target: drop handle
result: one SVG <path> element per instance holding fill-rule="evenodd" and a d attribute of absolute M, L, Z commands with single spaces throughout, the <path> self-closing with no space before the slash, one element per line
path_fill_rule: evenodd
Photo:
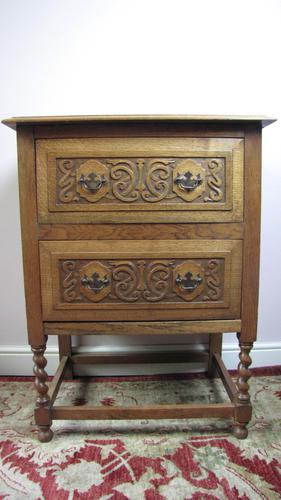
<path fill-rule="evenodd" d="M 100 279 L 99 273 L 96 272 L 91 275 L 93 276 L 89 278 L 86 274 L 81 278 L 81 282 L 82 286 L 91 290 L 95 293 L 97 293 L 110 284 L 110 281 L 107 276 L 103 276 L 105 277 Z"/>
<path fill-rule="evenodd" d="M 93 172 L 85 176 L 83 173 L 80 177 L 78 182 L 83 188 L 93 193 L 96 193 L 106 182 L 106 178 L 103 176 L 105 175 L 99 176 L 94 172 Z"/>
<path fill-rule="evenodd" d="M 176 284 L 178 285 L 184 290 L 188 292 L 192 292 L 193 291 L 203 282 L 203 279 L 198 273 L 197 276 L 193 277 L 193 273 L 189 271 L 182 277 L 178 274 L 175 280 Z"/>
<path fill-rule="evenodd" d="M 202 184 L 203 180 L 200 174 L 198 174 L 194 177 L 192 173 L 189 171 L 185 172 L 187 173 L 181 174 L 178 173 L 174 181 L 174 183 L 180 187 L 182 189 L 186 191 L 191 191 L 195 189 L 200 185 Z"/>

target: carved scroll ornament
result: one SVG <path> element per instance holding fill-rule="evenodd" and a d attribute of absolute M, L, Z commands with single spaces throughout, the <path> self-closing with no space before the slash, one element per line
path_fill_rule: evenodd
<path fill-rule="evenodd" d="M 224 267 L 222 259 L 201 259 L 181 261 L 177 259 L 172 260 L 122 260 L 98 261 L 61 261 L 61 280 L 63 301 L 68 302 L 86 301 L 94 302 L 127 303 L 144 302 L 151 303 L 160 301 L 171 302 L 179 299 L 189 303 L 195 300 L 216 302 L 221 299 L 223 293 Z"/>
<path fill-rule="evenodd" d="M 95 203 L 102 199 L 104 203 L 108 201 L 119 203 L 155 203 L 164 200 L 168 203 L 175 202 L 181 202 L 212 203 L 216 203 L 223 200 L 225 196 L 224 188 L 225 176 L 225 158 L 191 158 L 187 159 L 171 158 L 128 158 L 126 159 L 96 159 L 82 160 L 74 159 L 58 160 L 57 167 L 57 199 L 59 203 Z"/>

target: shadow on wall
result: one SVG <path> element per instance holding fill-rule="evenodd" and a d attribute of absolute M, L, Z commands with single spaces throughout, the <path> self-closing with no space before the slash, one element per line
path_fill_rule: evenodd
<path fill-rule="evenodd" d="M 0 225 L 2 229 L 0 269 L 1 269 L 1 287 L 0 291 L 1 309 L 1 345 L 17 345 L 24 344 L 26 340 L 26 326 L 23 279 L 20 232 L 18 189 L 17 168 L 16 160 L 5 165 L 4 175 L 5 177 L 0 184 Z"/>
<path fill-rule="evenodd" d="M 20 223 L 19 194 L 18 185 L 17 159 L 13 161 L 5 162 L 2 173 L 3 177 L 0 186 L 0 225 L 2 229 L 1 254 L 0 264 L 1 280 L 0 296 L 1 304 L 1 330 L 0 345 L 26 345 L 27 339 L 23 274 Z M 50 339 L 49 344 L 56 345 L 56 339 Z"/>

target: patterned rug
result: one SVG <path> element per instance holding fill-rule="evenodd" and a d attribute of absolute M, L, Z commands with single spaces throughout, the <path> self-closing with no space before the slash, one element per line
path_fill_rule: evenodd
<path fill-rule="evenodd" d="M 251 378 L 251 395 L 254 407 L 253 419 L 249 427 L 249 438 L 240 442 L 230 434 L 231 422 L 223 419 L 140 421 L 55 421 L 53 425 L 54 438 L 50 443 L 42 444 L 37 441 L 33 415 L 34 393 L 32 387 L 32 379 L 0 378 L 0 442 L 1 450 L 0 473 L 0 499 L 95 500 L 181 500 L 252 499 L 273 500 L 281 498 L 281 367 Z M 209 381 L 201 375 L 172 376 L 96 378 L 63 383 L 57 403 L 82 405 L 90 403 L 105 405 L 129 405 L 172 402 L 185 403 L 199 400 L 203 403 L 228 400 L 220 380 Z"/>

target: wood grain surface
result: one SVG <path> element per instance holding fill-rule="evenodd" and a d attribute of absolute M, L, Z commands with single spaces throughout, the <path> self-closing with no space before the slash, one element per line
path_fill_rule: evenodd
<path fill-rule="evenodd" d="M 243 239 L 244 233 L 244 223 L 232 223 L 206 224 L 202 223 L 194 224 L 144 224 L 138 223 L 134 224 L 53 224 L 39 224 L 38 229 L 38 234 L 39 240 L 116 240 L 163 240 L 163 234 L 166 240 L 211 239 L 223 240 L 230 239 L 234 240 Z"/>
<path fill-rule="evenodd" d="M 19 184 L 20 206 L 21 226 L 22 246 L 24 277 L 25 294 L 28 334 L 30 344 L 34 346 L 41 346 L 44 342 L 41 302 L 41 290 L 39 260 L 39 252 L 37 236 L 37 215 L 36 192 L 35 159 L 33 132 L 31 127 L 23 126 L 18 126 L 18 166 Z"/>
<path fill-rule="evenodd" d="M 48 335 L 56 335 L 65 336 L 70 334 L 75 335 L 153 335 L 157 334 L 162 335 L 190 335 L 206 333 L 215 334 L 222 332 L 239 332 L 241 328 L 241 320 L 212 320 L 210 321 L 144 321 L 116 322 L 112 321 L 102 322 L 48 322 L 44 323 L 44 332 Z"/>
<path fill-rule="evenodd" d="M 257 331 L 258 305 L 259 288 L 260 228 L 261 194 L 261 135 L 258 127 L 253 127 L 247 131 L 245 142 L 245 160 L 247 167 L 245 170 L 245 232 L 243 246 L 243 268 L 242 291 L 242 320 L 241 341 L 247 342 L 251 342 L 256 339 Z"/>

